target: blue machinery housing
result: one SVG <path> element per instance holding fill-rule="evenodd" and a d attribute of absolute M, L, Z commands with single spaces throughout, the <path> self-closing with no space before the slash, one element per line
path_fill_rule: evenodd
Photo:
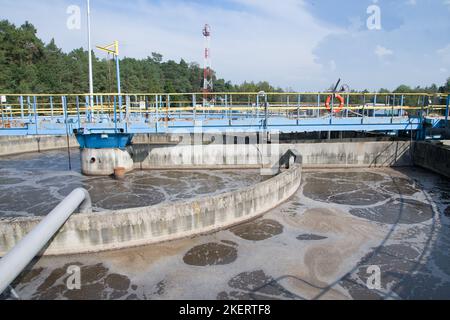
<path fill-rule="evenodd" d="M 130 145 L 134 134 L 118 133 L 89 133 L 91 134 L 76 133 L 76 137 L 79 144 L 81 148 L 98 149 L 111 149 L 118 148 L 123 150 Z"/>
<path fill-rule="evenodd" d="M 180 133 L 202 132 L 207 133 L 277 131 L 282 133 L 350 131 L 396 133 L 400 132 L 423 131 L 427 128 L 443 128 L 448 126 L 450 94 L 444 94 L 352 93 L 340 93 L 345 103 L 339 111 L 332 93 L 261 93 L 214 93 L 207 97 L 200 93 L 193 94 L 98 94 L 93 96 L 94 106 L 89 106 L 90 96 L 86 94 L 80 95 L 2 95 L 1 108 L 0 136 L 51 135 L 76 134 L 82 148 L 123 148 L 131 142 L 133 134 Z M 332 96 L 331 111 L 325 107 L 326 98 Z M 424 133 L 416 136 L 424 138 Z"/>

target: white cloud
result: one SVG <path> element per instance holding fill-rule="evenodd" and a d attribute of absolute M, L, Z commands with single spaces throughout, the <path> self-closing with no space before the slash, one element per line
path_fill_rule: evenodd
<path fill-rule="evenodd" d="M 350 17 L 349 20 L 350 26 L 349 24 L 348 30 L 350 33 L 354 33 L 359 31 L 360 30 L 361 30 L 364 25 L 364 23 L 361 17 L 360 16 L 356 16 L 354 17 Z"/>
<path fill-rule="evenodd" d="M 450 64 L 450 44 L 449 44 L 445 47 L 437 50 L 437 53 L 440 57 L 444 63 L 446 63 Z"/>
<path fill-rule="evenodd" d="M 239 6 L 239 11 L 231 6 L 220 7 L 196 2 L 171 1 L 151 2 L 141 0 L 123 1 L 113 0 L 94 0 L 92 7 L 92 35 L 94 44 L 104 44 L 116 39 L 121 43 L 121 53 L 125 55 L 140 58 L 148 56 L 153 52 L 160 52 L 167 59 L 194 61 L 202 64 L 203 48 L 204 43 L 201 32 L 204 23 L 209 23 L 212 28 L 212 65 L 219 75 L 234 82 L 267 80 L 281 87 L 291 86 L 297 89 L 315 89 L 318 85 L 322 86 L 323 77 L 320 76 L 325 68 L 317 62 L 317 56 L 313 53 L 316 46 L 329 35 L 341 32 L 338 28 L 332 27 L 318 20 L 306 10 L 303 0 L 272 1 L 268 0 L 233 0 L 232 4 Z M 66 9 L 69 4 L 85 4 L 80 0 L 47 0 L 43 1 L 5 0 L 1 15 L 21 23 L 28 18 L 37 28 L 40 36 L 46 41 L 54 36 L 58 44 L 67 50 L 86 45 L 85 30 L 73 32 L 66 29 Z M 84 29 L 85 20 L 81 24 Z M 48 19 L 49 16 L 57 18 Z"/>
<path fill-rule="evenodd" d="M 388 49 L 387 48 L 380 45 L 377 45 L 376 49 L 375 50 L 375 54 L 381 59 L 385 58 L 384 57 L 393 55 L 395 53 L 392 50 Z"/>
<path fill-rule="evenodd" d="M 331 60 L 329 63 L 329 67 L 331 71 L 335 71 L 337 67 L 336 64 L 335 60 Z"/>
<path fill-rule="evenodd" d="M 406 3 L 408 5 L 415 6 L 417 3 L 417 1 L 415 0 L 407 0 Z"/>

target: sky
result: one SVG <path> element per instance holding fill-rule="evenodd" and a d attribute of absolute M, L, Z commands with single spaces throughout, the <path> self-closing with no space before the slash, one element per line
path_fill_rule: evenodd
<path fill-rule="evenodd" d="M 294 91 L 313 91 L 326 90 L 339 78 L 351 88 L 357 90 L 395 89 L 400 84 L 425 86 L 434 83 L 441 86 L 450 75 L 450 0 L 208 0 L 127 0 L 91 0 L 93 45 L 106 45 L 116 40 L 120 41 L 121 56 L 144 58 L 155 52 L 161 53 L 165 60 L 171 59 L 177 61 L 181 59 L 203 65 L 204 41 L 201 30 L 206 22 L 212 27 L 211 54 L 213 68 L 219 76 L 235 83 L 246 81 L 267 81 L 276 86 Z M 26 21 L 33 23 L 38 30 L 38 36 L 46 42 L 53 38 L 67 52 L 80 47 L 87 48 L 86 0 L 0 0 L 0 19 L 6 19 L 18 25 Z M 74 16 L 70 6 L 77 6 L 81 9 L 80 28 L 67 26 Z"/>

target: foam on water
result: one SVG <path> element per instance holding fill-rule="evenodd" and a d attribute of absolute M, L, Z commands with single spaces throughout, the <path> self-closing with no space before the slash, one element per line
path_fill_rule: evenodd
<path fill-rule="evenodd" d="M 72 160 L 73 170 L 68 172 L 68 159 L 65 151 L 55 151 L 0 158 L 0 217 L 23 216 L 41 216 L 47 214 L 75 188 L 82 187 L 88 190 L 92 198 L 94 210 L 99 211 L 130 208 L 148 206 L 182 199 L 186 199 L 232 191 L 254 184 L 264 179 L 257 170 L 211 171 L 137 171 L 128 174 L 123 181 L 118 181 L 108 177 L 87 177 L 80 174 L 79 150 L 72 150 Z"/>

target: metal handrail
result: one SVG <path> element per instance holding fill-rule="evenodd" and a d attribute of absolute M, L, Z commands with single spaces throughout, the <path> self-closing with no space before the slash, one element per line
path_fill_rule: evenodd
<path fill-rule="evenodd" d="M 0 260 L 0 294 L 4 292 L 8 287 L 27 266 L 43 249 L 52 238 L 62 227 L 78 207 L 81 213 L 88 213 L 92 211 L 91 199 L 88 191 L 82 188 L 76 189 L 68 196 L 54 209 L 29 233 L 11 250 Z"/>

